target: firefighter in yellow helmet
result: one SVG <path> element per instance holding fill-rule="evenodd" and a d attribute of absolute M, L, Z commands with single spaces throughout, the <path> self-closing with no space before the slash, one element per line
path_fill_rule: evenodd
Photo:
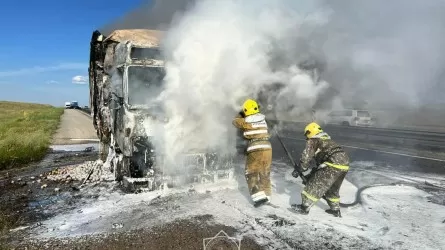
<path fill-rule="evenodd" d="M 250 98 L 243 103 L 243 109 L 237 117 L 233 121 L 234 126 L 242 130 L 244 138 L 248 141 L 246 151 L 246 158 L 245 175 L 251 197 L 255 207 L 259 206 L 270 202 L 271 192 L 270 169 L 272 159 L 272 149 L 269 137 L 268 126 L 265 119 L 265 115 L 261 114 L 258 103 Z"/>
<path fill-rule="evenodd" d="M 327 133 L 325 133 L 317 123 L 313 122 L 305 126 L 304 133 L 307 140 L 305 149 L 302 153 L 301 158 L 292 175 L 297 178 L 300 173 L 307 171 L 310 167 L 310 161 L 314 159 L 317 167 L 313 168 L 308 178 L 301 195 L 302 199 L 302 204 L 298 205 L 292 205 L 295 211 L 304 214 L 308 214 L 310 209 L 320 198 L 324 198 L 330 207 L 326 212 L 337 217 L 341 217 L 340 208 L 339 204 L 340 200 L 339 191 L 343 181 L 349 169 L 349 158 L 340 145 L 333 141 Z"/>

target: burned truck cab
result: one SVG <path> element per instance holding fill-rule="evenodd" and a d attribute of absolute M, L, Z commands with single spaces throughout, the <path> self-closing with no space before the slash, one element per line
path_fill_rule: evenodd
<path fill-rule="evenodd" d="M 165 127 L 170 119 L 165 114 L 164 102 L 160 98 L 164 88 L 164 76 L 166 75 L 163 58 L 159 46 L 161 31 L 140 29 L 116 30 L 107 36 L 103 36 L 99 31 L 94 32 L 91 45 L 89 74 L 90 84 L 90 103 L 94 126 L 100 141 L 100 156 L 114 174 L 115 180 L 129 187 L 134 191 L 134 183 L 138 183 L 151 191 L 170 183 L 204 182 L 233 177 L 233 160 L 231 154 L 219 155 L 205 145 L 190 152 L 185 152 L 176 158 L 174 163 L 177 172 L 168 170 L 165 163 L 165 138 L 166 134 Z"/>
<path fill-rule="evenodd" d="M 109 161 L 116 180 L 120 181 L 125 177 L 141 178 L 150 176 L 153 172 L 153 168 L 156 163 L 155 150 L 153 143 L 153 137 L 160 137 L 162 133 L 156 134 L 156 127 L 161 127 L 167 121 L 161 104 L 157 102 L 157 98 L 162 91 L 162 85 L 165 74 L 164 63 L 158 46 L 159 42 L 160 32 L 149 30 L 116 30 L 105 38 L 96 31 L 93 35 L 92 47 L 90 63 L 90 104 L 92 108 L 93 122 L 101 142 L 101 150 L 110 152 L 102 152 L 109 159 L 102 159 Z"/>
<path fill-rule="evenodd" d="M 167 120 L 164 114 L 162 104 L 157 102 L 157 98 L 162 91 L 162 84 L 165 73 L 163 65 L 163 61 L 159 59 L 160 53 L 157 48 L 145 48 L 137 47 L 131 42 L 116 45 L 117 64 L 115 79 L 112 78 L 112 96 L 111 100 L 113 125 L 115 139 L 118 145 L 122 145 L 121 150 L 126 161 L 130 162 L 130 176 L 135 177 L 143 177 L 149 175 L 153 170 L 155 162 L 155 149 L 152 143 L 155 137 L 163 136 L 160 128 L 157 132 L 155 127 L 161 127 Z"/>

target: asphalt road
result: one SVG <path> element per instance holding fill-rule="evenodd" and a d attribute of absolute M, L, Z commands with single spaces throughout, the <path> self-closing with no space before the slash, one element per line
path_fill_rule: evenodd
<path fill-rule="evenodd" d="M 351 162 L 350 167 L 350 172 L 347 176 L 346 179 L 358 187 L 369 185 L 398 182 L 415 183 L 419 184 L 428 181 L 445 184 L 445 160 L 438 158 L 430 158 L 408 153 L 399 153 L 401 151 L 384 149 L 384 150 L 362 147 L 349 146 L 343 144 L 345 150 L 348 154 Z M 291 153 L 295 162 L 298 162 L 305 145 L 305 139 L 286 137 L 281 136 L 282 140 L 287 148 Z M 277 138 L 273 137 L 271 141 L 273 146 L 273 157 L 275 162 L 287 162 L 289 165 L 289 171 L 292 171 L 292 167 L 288 158 Z"/>
<path fill-rule="evenodd" d="M 445 152 L 445 133 L 434 132 L 430 131 L 407 130 L 397 129 L 389 129 L 369 127 L 362 127 L 331 125 L 325 125 L 322 129 L 338 141 L 347 144 L 355 143 L 353 144 L 365 144 L 366 149 L 373 144 L 378 145 L 381 147 L 388 147 L 406 152 L 410 152 L 416 154 L 422 154 L 425 156 L 431 156 L 431 153 L 436 153 Z M 302 132 L 305 124 L 285 122 L 280 126 L 282 136 L 289 136 L 303 139 Z"/>
<path fill-rule="evenodd" d="M 86 143 L 97 142 L 98 140 L 92 121 L 91 117 L 87 114 L 81 111 L 72 109 L 66 109 L 61 119 L 61 123 L 59 128 L 53 138 L 53 145 L 81 144 Z"/>
<path fill-rule="evenodd" d="M 365 146 L 361 147 L 352 146 L 342 143 L 345 140 L 340 140 L 340 143 L 349 155 L 351 162 L 363 161 L 374 162 L 382 166 L 391 166 L 395 169 L 407 171 L 414 171 L 424 173 L 428 173 L 445 174 L 445 160 L 440 157 L 426 157 L 410 152 L 404 152 L 399 150 L 383 148 L 379 148 L 375 145 L 368 147 Z M 303 139 L 281 136 L 282 139 L 285 145 L 294 157 L 295 162 L 299 159 L 301 153 L 305 146 L 305 142 Z M 274 149 L 274 160 L 282 160 L 289 161 L 277 138 L 273 138 L 272 141 Z M 352 140 L 350 144 L 355 144 Z"/>

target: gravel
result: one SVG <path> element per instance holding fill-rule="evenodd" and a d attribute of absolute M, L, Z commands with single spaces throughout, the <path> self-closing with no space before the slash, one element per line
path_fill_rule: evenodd
<path fill-rule="evenodd" d="M 256 249 L 268 249 L 260 245 L 250 238 L 237 236 L 237 230 L 231 227 L 214 223 L 212 215 L 203 215 L 185 219 L 178 220 L 162 225 L 147 229 L 140 229 L 127 232 L 120 232 L 117 226 L 115 232 L 96 236 L 85 236 L 80 238 L 70 239 L 62 239 L 33 242 L 21 242 L 13 246 L 7 246 L 17 249 L 181 249 L 185 250 L 192 249 L 203 249 L 204 239 L 214 237 L 222 231 L 234 239 L 237 244 L 241 244 L 241 249 L 245 250 Z M 222 240 L 213 241 L 208 245 L 207 249 L 236 249 L 233 242 L 226 238 Z M 207 239 L 205 243 L 209 243 L 210 239 Z"/>

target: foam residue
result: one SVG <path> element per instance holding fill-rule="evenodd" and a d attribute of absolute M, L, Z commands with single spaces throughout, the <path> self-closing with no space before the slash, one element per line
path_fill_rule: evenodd
<path fill-rule="evenodd" d="M 304 249 L 319 249 L 337 246 L 342 249 L 377 249 L 381 248 L 408 249 L 441 249 L 445 242 L 440 232 L 445 230 L 443 206 L 428 202 L 428 193 L 409 186 L 374 187 L 363 191 L 363 205 L 341 210 L 343 218 L 335 218 L 323 211 L 328 207 L 324 201 L 318 202 L 305 217 L 287 211 L 290 204 L 300 202 L 300 195 L 302 187 L 301 180 L 290 177 L 290 172 L 282 168 L 274 168 L 272 174 L 273 192 L 272 201 L 278 208 L 268 207 L 254 208 L 249 198 L 245 182 L 240 182 L 238 186 L 231 183 L 197 187 L 193 190 L 199 193 L 190 193 L 187 189 L 123 195 L 107 190 L 96 192 L 101 198 L 97 201 L 88 203 L 65 214 L 60 214 L 53 218 L 42 222 L 40 227 L 33 228 L 33 235 L 38 238 L 55 237 L 71 237 L 116 231 L 113 225 L 118 224 L 123 225 L 122 230 L 126 231 L 138 228 L 148 228 L 177 219 L 198 215 L 212 214 L 217 222 L 237 228 L 240 234 L 250 236 L 265 245 L 272 245 L 282 249 L 288 246 L 300 246 Z M 343 202 L 353 198 L 356 187 L 346 180 L 340 191 Z"/>

